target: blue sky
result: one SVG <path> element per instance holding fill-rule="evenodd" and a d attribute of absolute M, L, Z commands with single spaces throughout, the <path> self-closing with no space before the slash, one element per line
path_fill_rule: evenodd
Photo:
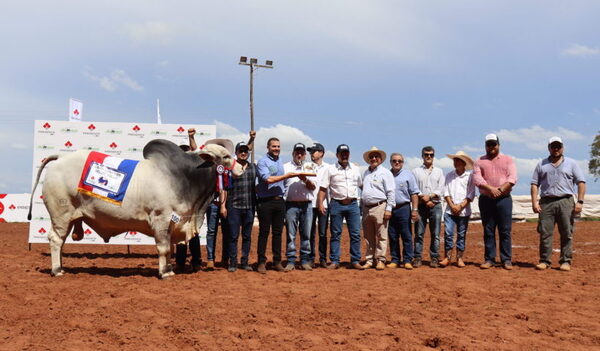
<path fill-rule="evenodd" d="M 474 157 L 483 153 L 483 135 L 494 131 L 500 135 L 502 151 L 516 158 L 520 179 L 515 192 L 526 195 L 533 166 L 547 154 L 546 143 L 549 136 L 558 135 L 565 139 L 566 153 L 587 169 L 589 146 L 600 127 L 600 3 L 593 1 L 368 1 L 102 1 L 38 1 L 6 2 L 0 5 L 0 37 L 4 47 L 0 56 L 0 167 L 0 192 L 30 192 L 34 119 L 66 119 L 69 96 L 84 101 L 84 121 L 155 122 L 155 99 L 160 98 L 163 123 L 217 123 L 219 135 L 239 141 L 249 128 L 248 93 L 248 68 L 237 64 L 240 55 L 274 60 L 274 70 L 259 70 L 255 78 L 255 124 L 259 133 L 257 151 L 263 153 L 266 138 L 279 135 L 287 159 L 293 143 L 319 141 L 332 151 L 338 143 L 350 144 L 353 161 L 363 165 L 362 153 L 374 145 L 388 152 L 403 152 L 412 168 L 418 165 L 421 146 L 434 145 L 439 166 L 450 167 L 452 163 L 442 155 L 462 149 Z M 588 193 L 600 194 L 600 184 L 588 176 Z"/>

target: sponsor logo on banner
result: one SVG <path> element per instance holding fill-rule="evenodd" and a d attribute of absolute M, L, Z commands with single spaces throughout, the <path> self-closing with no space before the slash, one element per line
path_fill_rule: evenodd
<path fill-rule="evenodd" d="M 50 217 L 38 216 L 36 217 L 32 217 L 32 220 L 39 221 L 50 221 Z"/>
<path fill-rule="evenodd" d="M 127 149 L 128 152 L 133 152 L 138 153 L 136 152 L 141 152 L 143 151 L 143 147 L 132 147 Z"/>
<path fill-rule="evenodd" d="M 101 148 L 91 145 L 87 145 L 83 147 L 80 149 L 92 151 L 97 151 Z"/>
<path fill-rule="evenodd" d="M 44 227 L 41 227 L 38 231 L 39 234 L 43 234 L 47 233 L 47 232 Z"/>
<path fill-rule="evenodd" d="M 122 151 L 119 148 L 117 143 L 113 141 L 112 143 L 108 145 L 109 147 L 109 149 L 104 150 L 105 153 L 110 154 L 116 155 L 120 155 Z"/>
<path fill-rule="evenodd" d="M 83 134 L 85 135 L 98 137 L 101 134 L 99 133 L 101 132 L 97 131 L 97 127 L 92 123 L 87 126 L 87 131 L 84 131 Z"/>
<path fill-rule="evenodd" d="M 55 149 L 55 147 L 50 145 L 38 145 L 37 148 L 41 150 L 51 150 Z"/>
<path fill-rule="evenodd" d="M 64 148 L 62 148 L 58 151 L 67 152 L 71 152 L 76 151 L 76 148 L 73 148 L 73 143 L 72 145 L 71 141 L 67 140 L 63 145 L 64 145 Z"/>
<path fill-rule="evenodd" d="M 0 202 L 0 213 L 1 215 L 4 211 L 4 206 L 2 202 Z"/>
<path fill-rule="evenodd" d="M 163 136 L 167 134 L 165 131 L 161 130 L 153 130 L 149 133 L 152 135 L 157 136 Z"/>
<path fill-rule="evenodd" d="M 131 132 L 130 132 L 126 135 L 131 136 L 142 138 L 144 138 L 144 133 L 141 132 L 141 128 L 137 125 L 135 125 L 131 128 Z"/>
<path fill-rule="evenodd" d="M 93 233 L 90 229 L 86 229 L 84 232 L 85 235 L 89 235 Z"/>
<path fill-rule="evenodd" d="M 111 135 L 119 135 L 123 133 L 124 132 L 120 129 L 109 129 L 104 132 Z"/>
<path fill-rule="evenodd" d="M 44 134 L 48 134 L 51 136 L 55 134 L 55 132 L 56 131 L 52 130 L 52 126 L 49 122 L 45 122 L 42 126 L 43 129 L 39 130 L 36 131 L 39 133 Z"/>
<path fill-rule="evenodd" d="M 62 131 L 60 132 L 67 134 L 73 133 L 77 133 L 78 131 L 78 129 L 70 128 L 64 128 L 60 130 Z"/>

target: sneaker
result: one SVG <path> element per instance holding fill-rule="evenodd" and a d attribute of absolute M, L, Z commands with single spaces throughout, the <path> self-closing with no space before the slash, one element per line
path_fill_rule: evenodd
<path fill-rule="evenodd" d="M 326 266 L 327 269 L 334 270 L 339 268 L 339 263 L 334 263 L 332 262 Z"/>
<path fill-rule="evenodd" d="M 259 263 L 257 267 L 257 272 L 261 274 L 266 274 L 267 272 L 266 268 L 266 264 L 264 263 Z"/>
<path fill-rule="evenodd" d="M 308 263 L 303 263 L 301 266 L 303 270 L 308 271 L 312 271 L 313 267 L 313 263 L 306 262 Z"/>
<path fill-rule="evenodd" d="M 487 261 L 480 265 L 481 270 L 482 269 L 488 269 L 493 267 L 494 265 L 494 263 L 490 261 Z"/>
<path fill-rule="evenodd" d="M 458 258 L 457 261 L 457 266 L 460 268 L 464 268 L 466 265 L 463 260 L 462 258 Z"/>
<path fill-rule="evenodd" d="M 429 265 L 432 268 L 438 268 L 439 266 L 439 262 L 438 258 L 432 258 Z"/>
<path fill-rule="evenodd" d="M 439 262 L 439 265 L 443 267 L 445 267 L 449 265 L 450 263 L 450 259 L 449 257 L 445 257 L 442 261 Z"/>
<path fill-rule="evenodd" d="M 542 262 L 538 264 L 534 267 L 538 270 L 545 270 L 551 267 L 547 264 L 543 262 Z"/>
<path fill-rule="evenodd" d="M 412 266 L 413 264 L 414 268 L 416 268 L 420 267 L 422 264 L 422 259 L 420 258 L 416 258 L 414 259 L 413 260 Z"/>
<path fill-rule="evenodd" d="M 561 264 L 559 269 L 562 271 L 570 271 L 571 269 L 571 267 L 569 263 L 563 263 Z"/>
<path fill-rule="evenodd" d="M 228 272 L 234 272 L 238 269 L 234 266 L 229 266 L 228 268 Z"/>
<path fill-rule="evenodd" d="M 214 261 L 210 260 L 211 261 L 207 261 L 206 270 L 209 271 L 213 271 L 215 267 L 215 265 Z"/>
<path fill-rule="evenodd" d="M 286 269 L 282 266 L 281 262 L 275 262 L 273 266 L 274 270 L 275 270 L 279 272 L 284 272 L 285 270 Z"/>
<path fill-rule="evenodd" d="M 410 263 L 406 263 L 403 265 L 403 269 L 404 268 L 408 270 L 412 270 L 413 269 L 413 265 Z"/>
<path fill-rule="evenodd" d="M 289 272 L 295 269 L 295 267 L 294 263 L 288 263 L 284 269 L 282 269 L 286 272 Z"/>
<path fill-rule="evenodd" d="M 512 270 L 513 268 L 513 266 L 511 262 L 509 261 L 507 261 L 503 263 L 503 268 L 506 270 Z"/>
<path fill-rule="evenodd" d="M 397 268 L 400 266 L 396 263 L 393 262 L 388 264 L 385 266 L 388 268 Z"/>
<path fill-rule="evenodd" d="M 253 271 L 252 267 L 250 265 L 246 264 L 244 265 L 242 265 L 242 269 L 246 271 Z"/>
<path fill-rule="evenodd" d="M 384 270 L 385 268 L 386 267 L 384 262 L 382 261 L 378 261 L 378 262 L 376 266 L 376 270 Z"/>

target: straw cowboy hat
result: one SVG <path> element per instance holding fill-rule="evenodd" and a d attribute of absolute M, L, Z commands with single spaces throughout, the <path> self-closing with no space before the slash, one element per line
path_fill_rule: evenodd
<path fill-rule="evenodd" d="M 466 164 L 466 169 L 470 171 L 473 167 L 473 163 L 474 163 L 470 156 L 467 155 L 464 151 L 460 150 L 455 154 L 446 154 L 446 156 L 452 159 L 457 158 L 463 160 Z"/>
<path fill-rule="evenodd" d="M 369 155 L 373 153 L 378 153 L 383 161 L 386 159 L 386 153 L 382 150 L 380 150 L 373 146 L 370 150 L 366 151 L 363 155 L 363 159 L 364 159 L 366 163 L 370 163 L 369 159 Z"/>

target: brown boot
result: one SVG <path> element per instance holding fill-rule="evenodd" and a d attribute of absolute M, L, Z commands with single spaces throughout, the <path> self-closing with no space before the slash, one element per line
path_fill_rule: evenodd
<path fill-rule="evenodd" d="M 274 262 L 273 266 L 274 270 L 275 270 L 279 272 L 284 272 L 285 270 L 285 269 L 281 263 L 282 262 Z"/>
<path fill-rule="evenodd" d="M 447 267 L 450 264 L 451 260 L 451 251 L 447 252 L 446 251 L 446 256 L 443 260 L 439 262 L 439 265 L 443 267 Z"/>
<path fill-rule="evenodd" d="M 457 251 L 457 266 L 460 268 L 464 268 L 466 265 L 462 259 L 464 251 Z"/>

